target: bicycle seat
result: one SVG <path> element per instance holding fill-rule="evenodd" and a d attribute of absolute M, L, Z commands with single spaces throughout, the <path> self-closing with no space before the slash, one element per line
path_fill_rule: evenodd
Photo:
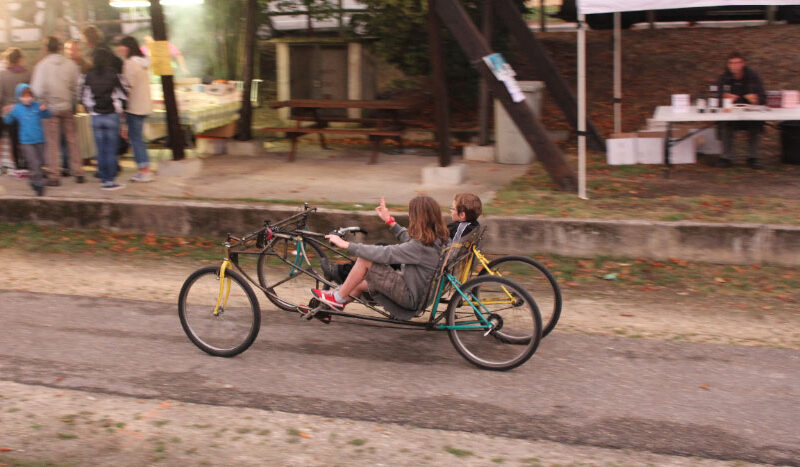
<path fill-rule="evenodd" d="M 399 305 L 389 298 L 379 293 L 372 293 L 372 299 L 383 307 L 387 311 L 390 313 L 393 319 L 402 320 L 409 320 L 417 316 L 417 310 L 410 310 Z"/>

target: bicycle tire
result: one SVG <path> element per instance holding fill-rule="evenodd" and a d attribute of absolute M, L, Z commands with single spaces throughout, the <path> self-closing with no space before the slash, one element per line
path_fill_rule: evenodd
<path fill-rule="evenodd" d="M 267 291 L 266 295 L 269 301 L 281 309 L 288 311 L 298 311 L 298 307 L 307 304 L 312 297 L 310 289 L 322 287 L 322 282 L 302 272 L 292 275 L 291 267 L 286 263 L 292 255 L 290 245 L 295 245 L 294 240 L 280 238 L 275 240 L 269 250 L 266 250 L 259 255 L 257 266 L 257 273 L 259 284 Z M 312 272 L 323 278 L 322 261 L 329 261 L 320 247 L 311 241 L 304 242 L 306 255 L 310 264 L 305 264 L 303 269 Z M 268 280 L 268 270 L 275 271 L 275 277 L 285 277 L 272 281 Z M 291 291 L 282 285 L 289 283 L 300 290 Z"/>
<path fill-rule="evenodd" d="M 220 294 L 219 277 L 219 266 L 209 266 L 197 270 L 188 277 L 181 288 L 178 303 L 178 309 L 181 325 L 188 338 L 198 347 L 208 354 L 221 357 L 232 357 L 245 351 L 253 344 L 260 330 L 261 316 L 258 300 L 252 289 L 241 275 L 231 270 L 225 270 L 225 278 L 229 279 L 230 289 L 218 315 L 212 314 Z M 223 333 L 229 333 L 233 336 L 229 338 L 221 337 Z"/>
<path fill-rule="evenodd" d="M 485 318 L 499 326 L 487 334 L 484 329 L 477 329 L 474 324 L 479 318 L 468 301 L 463 299 L 458 290 L 454 292 L 447 309 L 447 326 L 472 326 L 472 329 L 447 329 L 452 344 L 465 359 L 479 368 L 498 371 L 510 370 L 526 362 L 536 351 L 540 342 L 542 333 L 542 321 L 535 301 L 526 290 L 510 279 L 488 275 L 473 278 L 458 287 L 465 295 L 477 298 L 480 303 L 479 307 Z M 498 299 L 508 296 L 509 292 L 514 295 L 514 303 Z"/>
<path fill-rule="evenodd" d="M 506 277 L 515 281 L 533 296 L 539 308 L 543 323 L 542 337 L 547 336 L 556 326 L 560 318 L 562 307 L 562 297 L 560 288 L 554 276 L 546 266 L 531 258 L 524 256 L 517 256 L 511 255 L 497 258 L 488 263 L 488 268 L 495 272 L 499 272 L 501 277 Z M 479 273 L 479 277 L 489 273 L 485 268 Z M 533 273 L 529 272 L 533 267 Z"/>

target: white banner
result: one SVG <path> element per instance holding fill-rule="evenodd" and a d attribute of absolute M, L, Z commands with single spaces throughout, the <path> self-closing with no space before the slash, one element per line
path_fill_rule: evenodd
<path fill-rule="evenodd" d="M 683 8 L 717 6 L 754 5 L 800 5 L 800 0 L 742 0 L 738 1 L 708 0 L 671 0 L 669 3 L 662 0 L 576 0 L 579 14 L 606 13 L 624 11 L 653 10 Z"/>

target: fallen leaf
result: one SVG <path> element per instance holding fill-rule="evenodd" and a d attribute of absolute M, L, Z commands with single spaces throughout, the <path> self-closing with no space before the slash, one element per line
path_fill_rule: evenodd
<path fill-rule="evenodd" d="M 87 239 L 86 241 L 85 239 L 85 243 L 89 245 L 93 245 L 97 244 L 97 242 L 93 240 L 89 239 Z"/>
<path fill-rule="evenodd" d="M 715 277 L 714 280 L 719 283 L 726 283 L 727 281 L 726 279 L 719 277 Z"/>
<path fill-rule="evenodd" d="M 16 450 L 12 448 L 0 448 L 0 452 L 11 452 Z"/>
<path fill-rule="evenodd" d="M 313 437 L 309 434 L 304 432 L 300 432 L 298 435 L 305 438 L 311 438 Z"/>
<path fill-rule="evenodd" d="M 702 384 L 698 387 L 701 389 L 706 390 L 710 390 L 710 387 L 706 384 Z"/>
<path fill-rule="evenodd" d="M 627 317 L 632 317 L 635 315 L 631 314 L 625 313 L 620 313 L 620 316 Z"/>
<path fill-rule="evenodd" d="M 608 280 L 617 280 L 618 278 L 618 273 L 608 273 L 603 276 L 603 279 Z"/>

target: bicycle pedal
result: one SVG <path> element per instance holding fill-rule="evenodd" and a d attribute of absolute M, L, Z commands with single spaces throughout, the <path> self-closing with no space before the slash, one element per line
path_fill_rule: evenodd
<path fill-rule="evenodd" d="M 327 312 L 321 311 L 314 314 L 314 318 L 318 319 L 320 321 L 325 324 L 330 324 L 332 320 L 332 315 Z"/>

